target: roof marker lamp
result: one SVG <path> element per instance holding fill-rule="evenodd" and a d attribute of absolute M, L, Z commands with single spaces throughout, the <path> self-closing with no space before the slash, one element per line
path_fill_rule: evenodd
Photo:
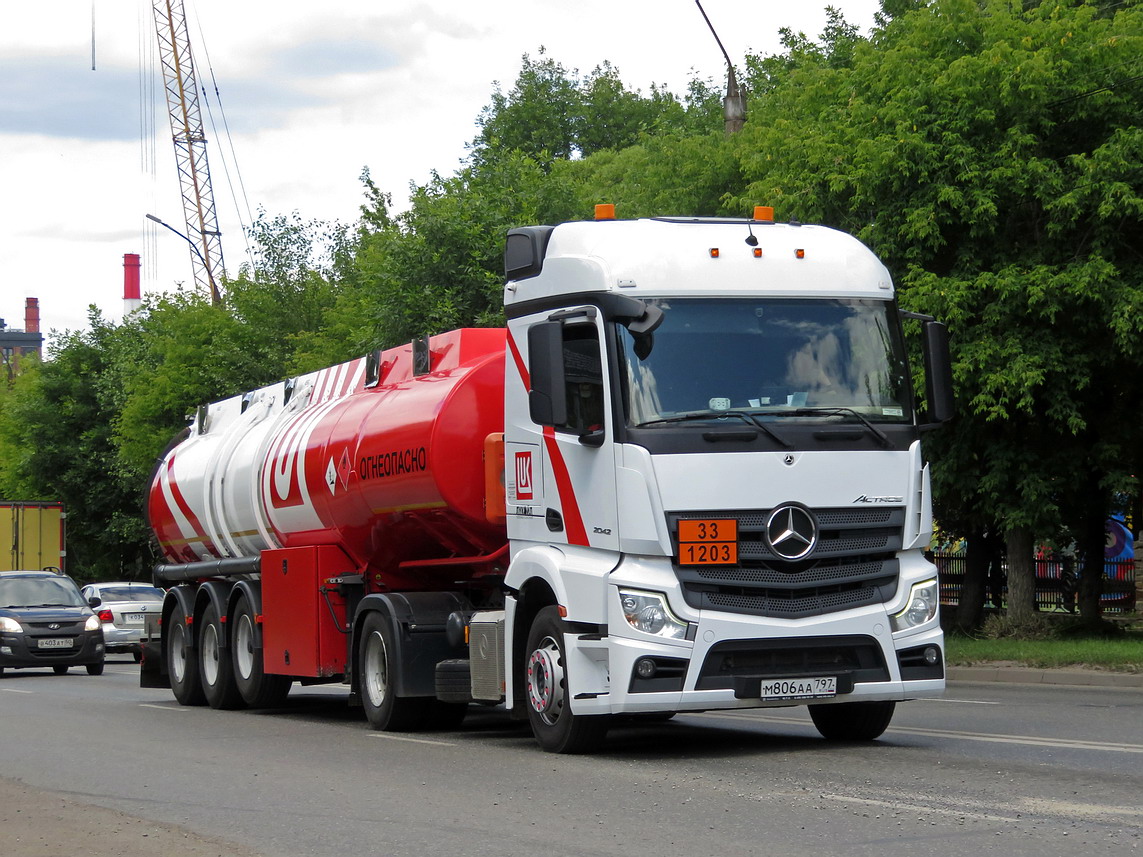
<path fill-rule="evenodd" d="M 908 630 L 919 627 L 933 620 L 937 615 L 939 603 L 939 590 L 937 580 L 933 579 L 913 586 L 910 592 L 908 603 L 905 609 L 891 617 L 891 626 L 895 632 Z"/>
<path fill-rule="evenodd" d="M 624 617 L 631 627 L 641 632 L 671 639 L 686 639 L 689 624 L 681 620 L 672 613 L 663 594 L 636 590 L 621 589 L 619 595 Z"/>

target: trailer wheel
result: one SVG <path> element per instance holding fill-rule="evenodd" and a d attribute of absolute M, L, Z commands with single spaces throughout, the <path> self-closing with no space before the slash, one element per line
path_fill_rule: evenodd
<path fill-rule="evenodd" d="M 563 646 L 564 626 L 556 606 L 548 606 L 539 611 L 529 631 L 527 647 L 528 657 L 524 667 L 528 717 L 535 739 L 545 751 L 566 754 L 587 753 L 595 749 L 605 737 L 610 721 L 606 715 L 573 715 L 567 695 L 567 672 Z"/>
<path fill-rule="evenodd" d="M 238 601 L 231 622 L 233 629 L 233 638 L 231 645 L 234 678 L 240 695 L 247 705 L 253 708 L 270 708 L 280 706 L 285 700 L 290 690 L 292 679 L 286 676 L 265 673 L 262 652 L 257 646 L 257 633 L 254 614 L 247 598 L 243 597 Z"/>
<path fill-rule="evenodd" d="M 205 704 L 206 700 L 199 675 L 199 665 L 194 653 L 191 628 L 187 624 L 187 618 L 182 606 L 176 603 L 163 632 L 165 638 L 167 665 L 171 688 L 174 696 L 181 705 L 188 706 Z"/>
<path fill-rule="evenodd" d="M 876 702 L 859 702 L 832 704 L 809 705 L 809 713 L 815 726 L 824 738 L 835 741 L 871 741 L 881 736 L 888 727 L 895 710 L 895 701 L 878 701 Z"/>
<path fill-rule="evenodd" d="M 432 699 L 423 697 L 396 697 L 398 666 L 395 661 L 396 648 L 390 623 L 380 614 L 374 611 L 365 618 L 362 629 L 358 661 L 358 672 L 361 700 L 368 722 L 373 729 L 381 731 L 412 731 L 422 724 Z"/>
<path fill-rule="evenodd" d="M 218 614 L 217 607 L 212 603 L 207 605 L 203 613 L 198 649 L 201 681 L 206 701 L 213 709 L 233 709 L 241 706 L 243 702 L 234 679 L 233 665 L 228 653 L 221 647 L 226 630 Z"/>

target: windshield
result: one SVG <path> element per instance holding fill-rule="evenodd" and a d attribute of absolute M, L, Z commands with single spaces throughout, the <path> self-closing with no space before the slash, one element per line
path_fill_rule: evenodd
<path fill-rule="evenodd" d="M 91 595 L 101 598 L 104 603 L 113 602 L 139 602 L 162 601 L 164 596 L 163 592 L 157 588 L 144 586 L 136 587 L 92 587 L 90 591 Z"/>
<path fill-rule="evenodd" d="M 629 424 L 635 427 L 724 416 L 733 411 L 761 417 L 849 417 L 878 423 L 911 422 L 907 366 L 892 303 L 876 300 L 729 298 L 652 299 L 664 314 L 663 323 L 654 331 L 651 352 L 639 358 L 636 338 L 624 331 L 622 335 L 626 379 L 625 404 Z"/>
<path fill-rule="evenodd" d="M 0 607 L 81 606 L 86 604 L 74 582 L 66 578 L 36 578 L 14 577 L 0 580 Z"/>

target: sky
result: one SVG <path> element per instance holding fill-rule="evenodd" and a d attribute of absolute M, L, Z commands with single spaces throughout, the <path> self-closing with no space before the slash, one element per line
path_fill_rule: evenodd
<path fill-rule="evenodd" d="M 693 0 L 382 0 L 276 0 L 184 0 L 198 84 L 220 97 L 201 100 L 211 177 L 227 271 L 233 275 L 247 258 L 243 229 L 258 212 L 353 224 L 364 198 L 359 177 L 365 167 L 399 212 L 407 205 L 410 187 L 459 169 L 496 85 L 510 91 L 525 55 L 546 55 L 583 75 L 608 60 L 628 87 L 647 92 L 653 82 L 681 95 L 692 78 L 725 84 L 725 60 Z M 108 321 L 122 318 L 123 254 L 141 254 L 144 292 L 150 294 L 193 286 L 190 250 L 186 241 L 145 219 L 151 213 L 185 233 L 178 174 L 158 61 L 151 0 L 60 0 L 51 4 L 0 0 L 0 315 L 11 328 L 23 328 L 26 297 L 38 297 L 44 335 L 87 328 L 88 306 L 94 303 Z M 825 5 L 833 5 L 864 34 L 872 27 L 879 0 L 704 0 L 703 5 L 731 59 L 740 66 L 746 53 L 777 53 L 783 26 L 815 38 L 826 24 Z"/>

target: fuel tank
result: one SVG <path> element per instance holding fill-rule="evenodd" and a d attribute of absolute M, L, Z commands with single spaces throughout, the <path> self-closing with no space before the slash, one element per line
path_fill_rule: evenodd
<path fill-rule="evenodd" d="M 442 576 L 455 581 L 478 573 L 479 564 L 464 561 L 493 554 L 507 542 L 503 527 L 485 517 L 484 438 L 503 429 L 504 329 L 461 329 L 430 338 L 426 354 L 416 355 L 411 345 L 391 349 L 200 407 L 185 439 L 170 448 L 156 469 L 148 497 L 149 521 L 168 563 L 255 556 L 265 549 L 337 544 L 374 585 L 432 589 Z"/>

